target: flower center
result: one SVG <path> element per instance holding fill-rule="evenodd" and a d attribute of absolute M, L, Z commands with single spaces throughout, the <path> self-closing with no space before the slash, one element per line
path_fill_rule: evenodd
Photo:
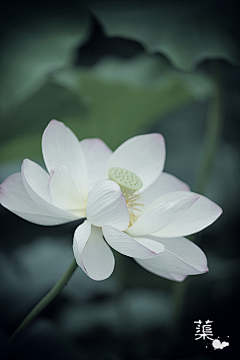
<path fill-rule="evenodd" d="M 127 198 L 136 191 L 140 189 L 143 185 L 142 181 L 141 180 L 137 175 L 130 171 L 122 168 L 114 167 L 109 169 L 109 179 L 114 181 L 120 186 L 121 190 L 125 197 L 126 198 Z"/>
<path fill-rule="evenodd" d="M 109 173 L 109 179 L 114 181 L 120 186 L 121 190 L 125 197 L 129 213 L 129 226 L 133 225 L 133 224 L 138 218 L 142 212 L 141 207 L 145 205 L 141 203 L 141 202 L 139 193 L 134 193 L 137 191 L 143 186 L 141 179 L 134 173 L 128 170 L 116 167 L 110 168 Z"/>

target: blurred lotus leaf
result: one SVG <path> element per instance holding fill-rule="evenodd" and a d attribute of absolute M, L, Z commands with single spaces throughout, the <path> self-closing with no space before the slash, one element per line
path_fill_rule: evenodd
<path fill-rule="evenodd" d="M 239 40 L 237 30 L 239 23 L 239 19 L 231 6 L 231 2 L 195 1 L 143 1 L 139 0 L 135 1 L 93 1 L 89 7 L 102 26 L 107 35 L 111 37 L 121 37 L 137 41 L 150 53 L 162 53 L 169 59 L 173 66 L 182 71 L 191 71 L 201 62 L 208 59 L 223 59 L 235 64 L 240 64 Z"/>
<path fill-rule="evenodd" d="M 159 55 L 149 56 L 143 54 L 128 60 L 112 58 L 106 58 L 91 68 L 63 70 L 55 72 L 48 78 L 48 82 L 37 92 L 18 108 L 18 113 L 3 119 L 0 139 L 2 144 L 1 149 L 1 163 L 14 158 L 22 159 L 30 156 L 34 158 L 41 156 L 40 143 L 41 134 L 52 117 L 65 122 L 81 139 L 88 137 L 100 137 L 113 149 L 131 136 L 139 132 L 142 127 L 183 105 L 205 99 L 211 95 L 213 87 L 211 79 L 207 75 L 200 71 L 185 74 L 173 69 L 166 59 Z"/>
<path fill-rule="evenodd" d="M 9 110 L 12 114 L 19 104 L 31 96 L 42 87 L 50 73 L 65 66 L 72 62 L 76 55 L 76 48 L 82 44 L 88 37 L 89 33 L 89 17 L 87 12 L 81 6 L 74 3 L 67 7 L 61 1 L 54 5 L 54 2 L 46 3 L 43 1 L 37 3 L 36 2 L 24 4 L 24 9 L 22 2 L 17 3 L 13 6 L 7 5 L 2 13 L 2 23 L 3 33 L 1 45 L 1 65 L 0 69 L 1 85 L 0 108 L 1 113 L 5 116 Z"/>

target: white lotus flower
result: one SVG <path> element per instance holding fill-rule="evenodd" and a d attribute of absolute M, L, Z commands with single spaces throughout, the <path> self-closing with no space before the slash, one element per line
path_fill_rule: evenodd
<path fill-rule="evenodd" d="M 151 134 L 136 136 L 123 143 L 114 153 L 99 139 L 86 139 L 80 142 L 68 127 L 53 119 L 44 131 L 42 142 L 43 156 L 48 172 L 35 163 L 27 159 L 23 161 L 21 172 L 10 176 L 0 185 L 0 200 L 2 205 L 19 216 L 31 222 L 43 225 L 56 225 L 79 219 L 86 218 L 84 222 L 75 229 L 73 245 L 74 255 L 78 264 L 88 276 L 95 280 L 103 280 L 110 276 L 114 268 L 114 257 L 109 245 L 122 254 L 132 257 L 143 267 L 156 274 L 172 280 L 181 281 L 188 275 L 199 274 L 208 271 L 206 256 L 198 246 L 183 237 L 199 231 L 208 226 L 218 218 L 222 211 L 220 207 L 205 197 L 191 192 L 186 184 L 169 174 L 162 172 L 165 160 L 165 146 L 163 137 L 158 134 Z"/>

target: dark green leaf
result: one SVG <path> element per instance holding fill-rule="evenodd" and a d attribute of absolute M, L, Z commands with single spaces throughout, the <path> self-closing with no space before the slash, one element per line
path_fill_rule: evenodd
<path fill-rule="evenodd" d="M 64 6 L 60 2 L 54 6 L 51 2 L 46 5 L 34 2 L 26 5 L 26 8 L 22 8 L 22 2 L 11 9 L 8 9 L 2 14 L 4 31 L 2 39 L 1 52 L 1 65 L 0 69 L 1 83 L 0 109 L 4 116 L 9 112 L 13 112 L 26 98 L 33 95 L 46 81 L 48 75 L 52 72 L 70 64 L 75 60 L 76 52 L 76 48 L 84 42 L 89 34 L 89 19 L 88 14 L 81 6 Z"/>
<path fill-rule="evenodd" d="M 48 122 L 53 118 L 63 121 L 73 129 L 81 140 L 86 137 L 100 137 L 114 150 L 120 143 L 138 132 L 145 125 L 185 104 L 205 99 L 212 93 L 212 81 L 200 71 L 190 74 L 185 74 L 173 69 L 165 59 L 159 56 L 152 56 L 142 55 L 129 60 L 122 60 L 109 58 L 88 69 L 75 69 L 57 72 L 52 75 L 48 83 L 30 99 L 20 106 L 17 113 L 3 119 L 1 137 L 2 145 L 0 149 L 1 157 L 1 163 L 13 158 L 35 157 L 41 155 L 40 143 L 41 135 Z"/>
<path fill-rule="evenodd" d="M 230 6 L 225 0 L 224 7 L 220 2 L 205 1 L 127 1 L 94 1 L 91 5 L 91 9 L 94 14 L 102 25 L 107 35 L 113 37 L 122 37 L 140 42 L 149 53 L 154 53 L 158 52 L 165 55 L 177 69 L 185 71 L 191 71 L 201 62 L 207 59 L 224 59 L 234 64 L 240 64 L 240 55 L 237 37 L 238 36 L 239 20 Z"/>

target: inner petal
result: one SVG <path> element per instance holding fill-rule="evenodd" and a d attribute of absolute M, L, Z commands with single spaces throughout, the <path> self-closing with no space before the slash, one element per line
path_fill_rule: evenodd
<path fill-rule="evenodd" d="M 125 197 L 126 198 L 133 193 L 141 188 L 142 188 L 143 184 L 140 178 L 134 173 L 128 170 L 121 168 L 117 167 L 113 167 L 111 168 L 110 168 L 108 173 L 109 177 L 109 179 L 114 181 L 120 186 L 121 190 Z"/>
<path fill-rule="evenodd" d="M 72 177 L 71 173 L 67 167 L 62 165 L 60 166 L 55 166 L 51 171 L 49 182 L 49 187 L 52 200 L 54 205 L 60 208 L 70 212 L 76 215 L 81 217 L 85 217 L 85 213 L 87 201 L 87 193 L 84 198 L 79 192 Z"/>

